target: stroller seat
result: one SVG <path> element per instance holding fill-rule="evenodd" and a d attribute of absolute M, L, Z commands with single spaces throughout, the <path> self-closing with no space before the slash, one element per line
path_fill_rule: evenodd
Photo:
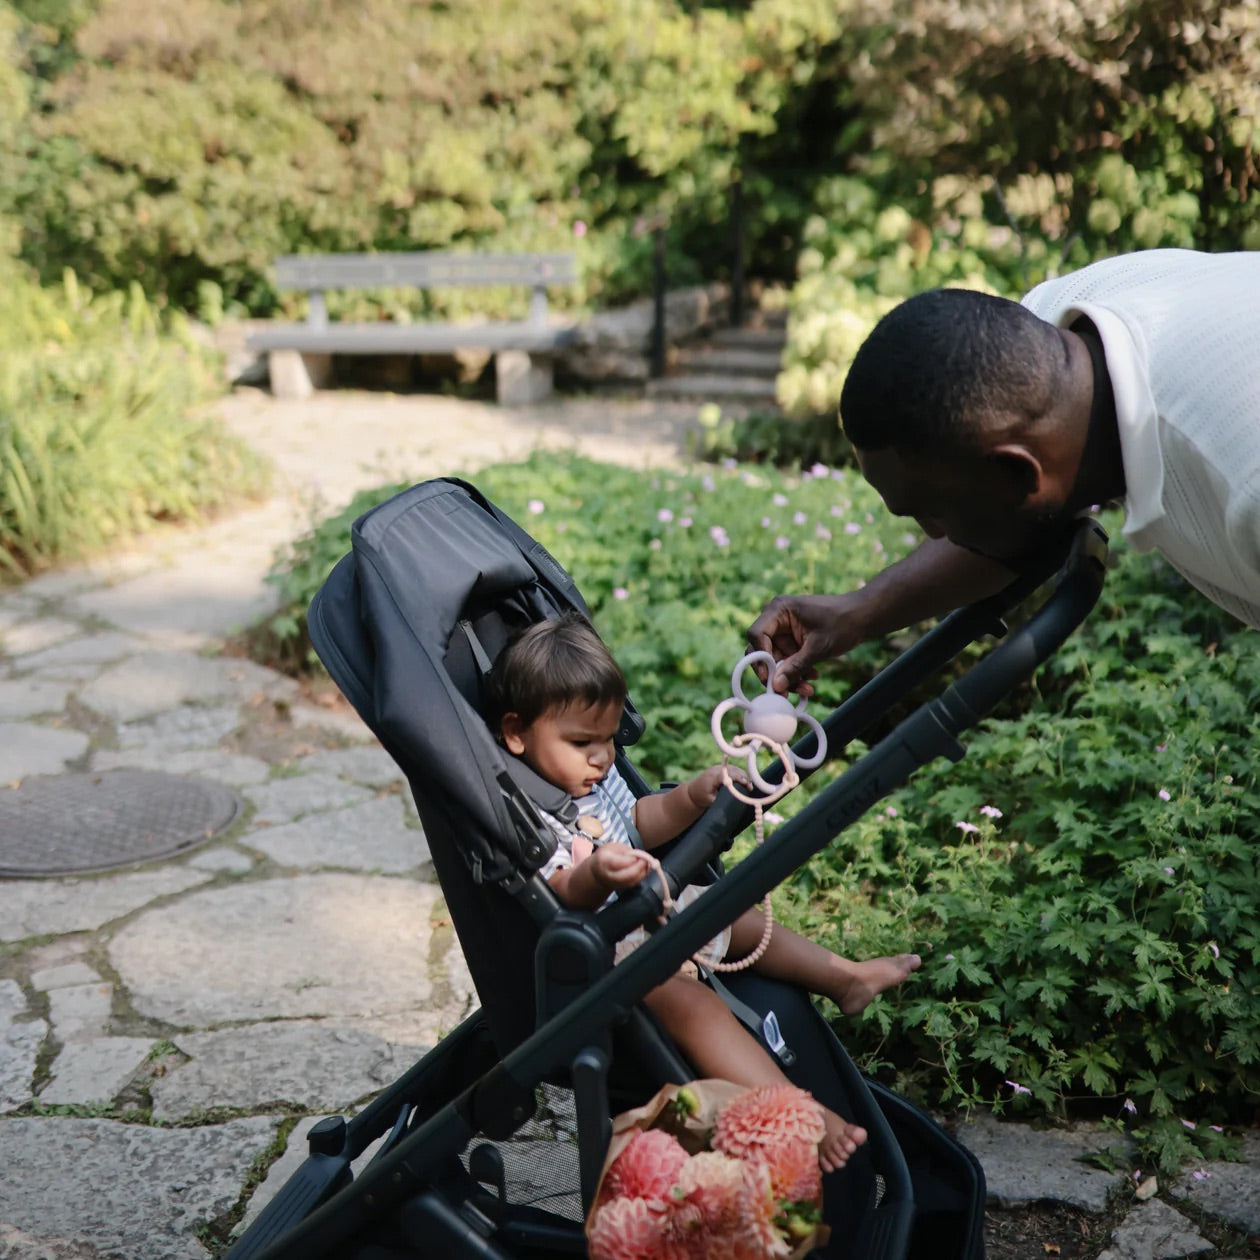
<path fill-rule="evenodd" d="M 832 755 L 976 637 L 1005 630 L 999 616 L 1062 567 L 1056 593 L 1027 624 L 939 697 L 912 714 L 754 853 L 614 968 L 612 947 L 633 927 L 656 920 L 664 905 L 653 879 L 596 912 L 567 910 L 538 873 L 556 844 L 537 807 L 540 780 L 498 746 L 482 717 L 483 683 L 492 661 L 515 629 L 566 610 L 588 613 L 574 581 L 543 547 L 467 483 L 441 478 L 417 485 L 364 514 L 352 527 L 353 550 L 337 564 L 309 608 L 312 643 L 332 677 L 408 778 L 448 908 L 482 1006 L 352 1120 L 331 1116 L 313 1127 L 308 1159 L 229 1251 L 229 1260 L 585 1255 L 582 1225 L 606 1152 L 613 1114 L 695 1074 L 640 1003 L 691 954 L 918 768 L 939 755 L 962 756 L 957 737 L 1059 645 L 1098 598 L 1105 560 L 1105 536 L 1091 523 L 1080 527 L 1067 554 L 1049 558 L 1000 597 L 949 617 L 823 722 Z M 773 1010 L 794 1061 L 785 1071 L 822 1102 L 868 1129 L 869 1140 L 845 1169 L 824 1179 L 824 1204 L 833 1234 L 823 1255 L 840 1260 L 970 1259 L 983 1255 L 984 1177 L 974 1159 L 919 1110 L 860 1074 L 806 993 L 741 972 L 725 981 L 751 1027 Z M 703 875 L 751 821 L 752 810 L 723 793 L 661 862 L 672 891 Z M 616 738 L 619 770 L 637 796 L 650 790 L 627 756 L 644 724 L 628 699 Z M 549 1132 L 535 1126 L 540 1100 L 559 1119 Z"/>

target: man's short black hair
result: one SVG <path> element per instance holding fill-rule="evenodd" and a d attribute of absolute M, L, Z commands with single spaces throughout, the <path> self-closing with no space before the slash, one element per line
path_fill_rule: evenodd
<path fill-rule="evenodd" d="M 915 295 L 884 316 L 860 348 L 850 368 L 842 392 L 840 412 L 845 435 L 858 450 L 896 449 L 903 456 L 974 451 L 989 421 L 1033 420 L 1047 410 L 1066 370 L 1066 352 L 1055 328 L 1015 302 L 970 289 L 938 289 Z"/>

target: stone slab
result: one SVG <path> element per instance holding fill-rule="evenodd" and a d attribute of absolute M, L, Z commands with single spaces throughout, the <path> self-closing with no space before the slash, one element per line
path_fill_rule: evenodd
<path fill-rule="evenodd" d="M 243 841 L 283 865 L 306 868 L 336 868 L 396 874 L 411 871 L 430 861 L 430 855 L 423 831 L 405 824 L 403 803 L 398 796 L 389 796 L 325 813 L 311 814 L 297 822 L 254 830 Z M 299 783 L 304 780 L 281 781 Z"/>
<path fill-rule="evenodd" d="M 0 1146 L 5 1152 L 5 1176 L 0 1179 L 0 1219 L 10 1233 L 0 1250 L 7 1260 L 44 1260 L 47 1255 L 113 1260 L 206 1260 L 207 1252 L 197 1237 L 200 1224 L 222 1217 L 236 1205 L 251 1164 L 272 1142 L 277 1121 L 264 1116 L 239 1119 L 222 1125 L 180 1129 L 159 1129 L 107 1120 L 60 1117 L 0 1117 Z"/>
<path fill-rule="evenodd" d="M 268 779 L 271 769 L 267 762 L 258 758 L 229 753 L 217 748 L 191 749 L 175 752 L 151 744 L 132 748 L 96 750 L 91 754 L 90 767 L 93 771 L 123 768 L 159 771 L 176 775 L 194 775 L 213 779 L 237 787 L 241 787 L 263 783 Z M 232 722 L 228 732 L 237 725 L 237 716 L 224 710 L 223 723 Z"/>
<path fill-rule="evenodd" d="M 355 1029 L 331 1027 L 318 1021 L 292 1021 L 261 1024 L 218 1032 L 176 1035 L 175 1045 L 190 1058 L 151 1083 L 155 1119 L 178 1120 L 214 1106 L 276 1112 L 294 1107 L 309 1111 L 343 1112 L 387 1085 L 411 1066 L 411 1060 L 401 1058 L 383 1039 Z"/>
<path fill-rule="evenodd" d="M 1211 1161 L 1194 1170 L 1187 1171 L 1169 1190 L 1173 1196 L 1185 1200 L 1200 1210 L 1241 1228 L 1251 1235 L 1260 1234 L 1260 1135 L 1248 1132 L 1243 1139 L 1243 1162 Z M 1205 1175 L 1196 1177 L 1195 1172 Z"/>
<path fill-rule="evenodd" d="M 98 666 L 121 659 L 137 650 L 138 643 L 134 637 L 115 632 L 100 632 L 68 638 L 63 642 L 19 655 L 13 660 L 14 668 L 23 671 L 33 671 L 49 677 L 59 677 L 61 670 L 85 665 Z"/>
<path fill-rule="evenodd" d="M 206 882 L 210 877 L 207 873 L 184 866 L 169 865 L 156 870 L 90 879 L 24 880 L 0 881 L 0 941 L 17 941 L 25 938 L 94 930 L 159 898 L 167 897 Z"/>
<path fill-rule="evenodd" d="M 273 779 L 265 784 L 245 788 L 245 794 L 256 807 L 251 822 L 253 826 L 283 824 L 314 812 L 337 809 L 371 799 L 372 790 L 323 773 Z"/>
<path fill-rule="evenodd" d="M 396 762 L 378 744 L 346 748 L 322 750 L 299 759 L 295 764 L 300 773 L 319 772 L 379 790 L 403 782 L 404 776 Z"/>
<path fill-rule="evenodd" d="M 28 723 L 0 722 L 0 786 L 13 784 L 25 778 L 62 773 L 69 764 L 81 758 L 89 749 L 89 737 L 80 731 Z"/>
<path fill-rule="evenodd" d="M 0 647 L 6 655 L 17 657 L 43 651 L 82 633 L 82 628 L 78 623 L 66 619 L 49 617 L 20 621 L 5 626 L 0 632 Z"/>
<path fill-rule="evenodd" d="M 117 627 L 143 634 L 160 634 L 166 631 L 192 632 L 213 637 L 234 633 L 276 607 L 276 594 L 264 581 L 265 567 L 243 563 L 236 554 L 219 555 L 189 546 L 188 551 L 159 568 L 76 596 L 67 602 L 67 609 L 78 616 L 94 616 Z"/>
<path fill-rule="evenodd" d="M 256 864 L 254 859 L 232 847 L 225 846 L 198 852 L 187 861 L 189 865 L 205 871 L 240 875 L 249 871 Z"/>
<path fill-rule="evenodd" d="M 65 1045 L 52 1064 L 52 1078 L 39 1094 L 40 1102 L 51 1105 L 79 1105 L 108 1104 L 118 1095 L 145 1061 L 153 1045 L 152 1039 L 125 1037 L 100 1037 Z"/>
<path fill-rule="evenodd" d="M 241 702 L 258 693 L 284 698 L 297 696 L 297 683 L 250 661 L 227 657 L 207 657 L 187 652 L 147 652 L 129 658 L 105 671 L 80 691 L 79 700 L 91 709 L 115 721 L 133 721 L 188 704 L 210 705 L 229 700 Z"/>
<path fill-rule="evenodd" d="M 1113 1189 L 1123 1181 L 1122 1174 L 1105 1172 L 1079 1162 L 1080 1158 L 1108 1146 L 1110 1139 L 1100 1131 L 1080 1130 L 1036 1130 L 1027 1125 L 981 1116 L 957 1125 L 956 1136 L 979 1159 L 985 1173 L 989 1202 L 1001 1207 L 1012 1207 L 1047 1198 L 1092 1212 L 1102 1212 Z"/>
<path fill-rule="evenodd" d="M 0 683 L 0 720 L 19 720 L 41 715 L 62 713 L 71 688 L 68 683 L 62 682 L 43 681 L 32 678 L 21 678 Z"/>
<path fill-rule="evenodd" d="M 28 1010 L 24 996 L 19 985 L 11 979 L 0 979 L 0 1112 L 8 1112 L 30 1101 L 32 1081 L 40 1047 L 48 1031 L 47 1024 Z"/>
<path fill-rule="evenodd" d="M 197 705 L 184 705 L 143 721 L 121 723 L 116 731 L 119 749 L 128 750 L 138 749 L 152 755 L 173 754 L 196 749 L 215 749 L 221 739 L 238 729 L 242 723 L 241 707 L 234 705 L 209 706 Z"/>
<path fill-rule="evenodd" d="M 109 948 L 110 958 L 137 1011 L 185 1028 L 208 1028 L 228 1022 L 280 1018 L 385 1014 L 425 1005 L 432 992 L 430 957 L 431 921 L 440 896 L 436 888 L 390 877 L 328 874 L 267 880 L 202 890 L 175 903 L 146 910 L 118 931 Z"/>
<path fill-rule="evenodd" d="M 298 702 L 290 707 L 290 717 L 294 728 L 313 728 L 353 743 L 375 743 L 375 737 L 359 716 L 352 711 L 328 708 L 307 702 Z"/>
<path fill-rule="evenodd" d="M 1133 1208 L 1113 1234 L 1110 1247 L 1099 1255 L 1098 1260 L 1172 1260 L 1215 1251 L 1215 1245 L 1199 1234 L 1190 1221 L 1168 1205 L 1157 1199 L 1152 1199 Z"/>
<path fill-rule="evenodd" d="M 43 992 L 59 988 L 99 983 L 102 977 L 89 965 L 80 961 L 73 961 L 42 968 L 31 973 L 31 984 L 37 990 Z"/>
<path fill-rule="evenodd" d="M 50 1019 L 55 1037 L 63 1043 L 96 1039 L 106 1030 L 112 1009 L 113 985 L 98 980 L 77 985 L 59 986 L 48 993 Z"/>

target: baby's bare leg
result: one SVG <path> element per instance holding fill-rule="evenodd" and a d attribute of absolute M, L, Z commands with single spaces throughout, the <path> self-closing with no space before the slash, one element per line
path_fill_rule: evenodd
<path fill-rule="evenodd" d="M 813 993 L 831 998 L 845 1014 L 856 1014 L 865 1008 L 880 992 L 901 982 L 921 965 L 918 954 L 902 954 L 855 962 L 838 955 L 776 923 L 767 948 L 754 967 L 757 973 L 798 985 Z M 733 926 L 728 958 L 735 961 L 753 951 L 762 938 L 764 921 L 761 911 L 753 909 L 742 914 Z"/>
<path fill-rule="evenodd" d="M 790 1083 L 767 1051 L 744 1028 L 714 991 L 692 977 L 676 975 L 647 995 L 646 1004 L 674 1040 L 701 1077 L 723 1079 L 752 1088 Z M 842 1167 L 867 1137 L 866 1131 L 823 1107 L 826 1134 L 819 1146 L 819 1161 L 824 1171 L 830 1172 Z"/>

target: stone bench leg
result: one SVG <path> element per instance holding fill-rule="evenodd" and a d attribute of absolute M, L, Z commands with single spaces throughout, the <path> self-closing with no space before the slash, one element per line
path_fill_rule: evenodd
<path fill-rule="evenodd" d="M 332 354 L 304 353 L 291 349 L 278 349 L 269 351 L 268 362 L 271 391 L 277 399 L 296 400 L 308 398 L 317 390 L 328 386 L 332 379 Z"/>
<path fill-rule="evenodd" d="M 552 394 L 554 382 L 554 358 L 550 355 L 533 354 L 520 350 L 504 350 L 497 352 L 495 362 L 497 399 L 499 404 L 506 407 L 527 405 L 543 401 Z"/>

